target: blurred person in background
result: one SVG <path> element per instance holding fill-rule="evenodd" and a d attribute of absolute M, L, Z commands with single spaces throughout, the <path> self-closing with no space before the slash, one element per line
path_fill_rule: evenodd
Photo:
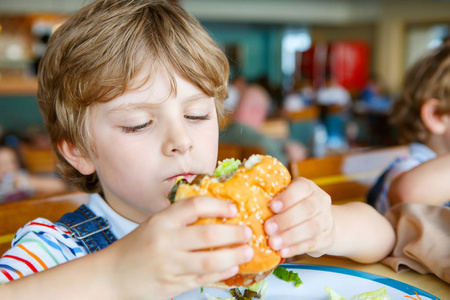
<path fill-rule="evenodd" d="M 325 84 L 318 89 L 317 94 L 317 104 L 325 106 L 333 106 L 345 108 L 351 104 L 351 96 L 349 92 L 342 86 L 338 83 L 330 72 L 327 72 L 325 80 Z"/>
<path fill-rule="evenodd" d="M 368 203 L 375 207 L 379 212 L 384 213 L 393 205 L 406 202 L 420 202 L 429 204 L 450 206 L 450 186 L 448 182 L 450 178 L 450 40 L 430 52 L 415 63 L 406 76 L 401 96 L 394 106 L 392 120 L 400 135 L 403 142 L 409 143 L 409 154 L 394 161 L 380 177 L 368 195 Z"/>
<path fill-rule="evenodd" d="M 20 155 L 14 148 L 4 145 L 0 145 L 0 203 L 22 200 L 30 198 L 36 195 L 49 195 L 61 193 L 67 190 L 67 187 L 61 179 L 44 176 L 29 174 L 26 169 L 22 165 Z"/>
<path fill-rule="evenodd" d="M 396 232 L 397 240 L 391 255 L 381 261 L 397 271 L 409 268 L 422 274 L 431 273 L 450 284 L 450 261 L 449 257 L 450 241 L 449 229 L 450 225 L 450 151 L 450 42 L 444 42 L 442 45 L 432 50 L 416 62 L 407 72 L 400 98 L 395 102 L 392 117 L 393 124 L 398 129 L 402 142 L 409 143 L 409 153 L 398 158 L 384 171 L 368 194 L 367 201 L 388 219 Z"/>
<path fill-rule="evenodd" d="M 330 149 L 340 152 L 344 152 L 348 150 L 348 144 L 346 134 L 346 127 L 349 117 L 348 115 L 352 100 L 350 93 L 336 81 L 331 73 L 327 72 L 326 77 L 325 84 L 317 90 L 317 103 L 321 109 L 321 119 L 326 128 L 328 136 L 327 144 Z"/>
<path fill-rule="evenodd" d="M 372 73 L 370 80 L 363 89 L 360 94 L 360 98 L 363 102 L 367 110 L 375 112 L 388 113 L 390 111 L 392 104 L 391 100 L 381 79 L 376 75 Z"/>
<path fill-rule="evenodd" d="M 283 110 L 290 112 L 294 112 L 303 110 L 305 108 L 310 106 L 314 104 L 316 95 L 309 78 L 303 76 L 296 80 L 295 79 L 293 90 L 287 94 L 283 101 Z"/>
<path fill-rule="evenodd" d="M 368 82 L 359 95 L 358 100 L 355 104 L 355 110 L 363 114 L 368 122 L 369 138 L 370 145 L 385 146 L 393 145 L 397 144 L 397 140 L 388 119 L 391 114 L 393 101 L 387 91 L 383 82 L 376 74 L 372 74 Z"/>
<path fill-rule="evenodd" d="M 228 96 L 225 100 L 225 108 L 227 113 L 232 114 L 236 108 L 240 98 L 243 92 L 248 85 L 247 79 L 241 74 L 237 74 L 236 76 L 231 79 L 228 88 Z"/>
<path fill-rule="evenodd" d="M 290 161 L 304 160 L 307 156 L 307 150 L 305 146 L 299 143 L 289 140 L 275 140 L 263 134 L 261 129 L 268 116 L 271 103 L 269 94 L 262 86 L 254 84 L 249 86 L 244 90 L 233 115 L 233 119 L 229 125 L 219 133 L 219 143 L 228 143 L 257 146 L 262 148 L 266 154 L 270 155 L 276 158 L 286 165 Z"/>

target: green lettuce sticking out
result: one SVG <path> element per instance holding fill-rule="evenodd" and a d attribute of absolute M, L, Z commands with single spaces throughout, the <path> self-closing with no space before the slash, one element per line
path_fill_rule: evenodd
<path fill-rule="evenodd" d="M 259 282 L 252 285 L 247 288 L 233 288 L 228 291 L 233 297 L 221 298 L 216 297 L 206 294 L 208 300 L 253 300 L 255 299 L 260 300 L 264 300 L 267 291 L 268 283 L 265 279 Z"/>
<path fill-rule="evenodd" d="M 268 282 L 266 280 L 262 280 L 262 281 L 255 283 L 249 287 L 247 288 L 250 290 L 256 292 L 260 295 L 261 298 L 259 299 L 265 299 L 268 286 Z"/>
<path fill-rule="evenodd" d="M 180 176 L 176 178 L 176 181 L 174 186 L 168 196 L 168 200 L 169 199 L 171 203 L 174 203 L 175 196 L 179 185 L 188 183 L 188 181 L 182 176 Z"/>
<path fill-rule="evenodd" d="M 232 159 L 226 159 L 222 161 L 219 162 L 217 167 L 214 172 L 214 176 L 219 177 L 221 176 L 237 170 L 238 169 L 240 164 L 241 164 L 241 161 L 238 159 L 230 158 Z"/>
<path fill-rule="evenodd" d="M 287 271 L 287 269 L 283 267 L 279 266 L 274 270 L 273 275 L 274 275 L 278 278 L 284 281 L 289 282 L 294 282 L 295 287 L 297 287 L 304 283 L 302 281 L 299 277 L 298 274 L 292 271 Z"/>

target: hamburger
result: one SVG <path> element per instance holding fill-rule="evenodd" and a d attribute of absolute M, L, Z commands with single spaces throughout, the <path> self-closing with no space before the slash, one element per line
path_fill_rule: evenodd
<path fill-rule="evenodd" d="M 226 289 L 244 286 L 250 286 L 262 280 L 270 274 L 278 265 L 284 261 L 280 256 L 278 251 L 274 251 L 269 247 L 267 237 L 264 230 L 264 222 L 273 215 L 268 205 L 272 198 L 287 187 L 291 180 L 290 173 L 283 164 L 273 157 L 265 155 L 253 155 L 242 163 L 238 160 L 230 159 L 221 162 L 213 175 L 202 174 L 197 176 L 192 183 L 182 180 L 178 181 L 169 198 L 175 202 L 195 196 L 209 196 L 234 202 L 239 213 L 233 218 L 208 218 L 200 219 L 192 225 L 207 224 L 228 224 L 247 225 L 252 229 L 253 235 L 249 245 L 254 249 L 254 256 L 251 261 L 240 266 L 238 274 L 226 280 L 210 285 L 210 287 Z"/>

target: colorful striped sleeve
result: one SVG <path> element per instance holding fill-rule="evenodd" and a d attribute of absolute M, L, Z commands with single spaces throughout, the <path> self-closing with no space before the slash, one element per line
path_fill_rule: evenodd
<path fill-rule="evenodd" d="M 7 282 L 32 274 L 42 271 L 68 261 L 84 256 L 87 252 L 80 242 L 76 239 L 72 237 L 68 231 L 61 227 L 56 226 L 51 222 L 45 219 L 39 218 L 27 224 L 18 231 L 12 243 L 12 248 L 7 251 L 0 259 L 0 283 Z"/>

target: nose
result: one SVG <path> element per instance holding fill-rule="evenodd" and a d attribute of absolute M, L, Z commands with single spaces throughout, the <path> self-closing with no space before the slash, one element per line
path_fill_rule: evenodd
<path fill-rule="evenodd" d="M 181 124 L 176 124 L 172 123 L 168 128 L 165 134 L 163 145 L 163 149 L 162 150 L 164 154 L 168 156 L 176 154 L 183 154 L 189 151 L 193 146 L 192 139 L 185 125 Z"/>

